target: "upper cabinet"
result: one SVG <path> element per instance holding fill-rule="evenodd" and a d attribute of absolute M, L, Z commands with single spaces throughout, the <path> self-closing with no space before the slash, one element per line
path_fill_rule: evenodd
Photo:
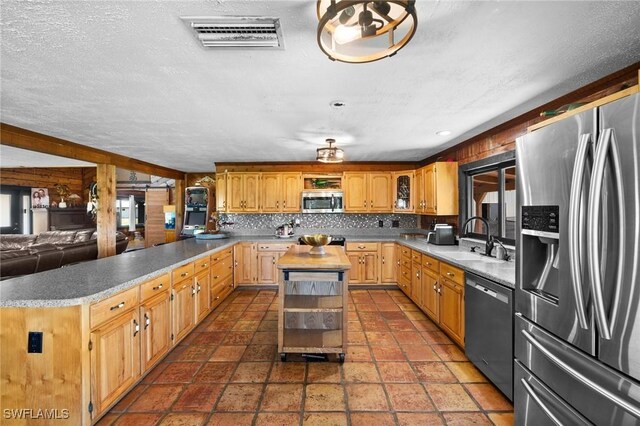
<path fill-rule="evenodd" d="M 261 200 L 261 212 L 269 213 L 284 212 L 299 212 L 301 207 L 300 204 L 300 197 L 302 186 L 302 177 L 301 173 L 262 173 L 261 178 L 260 192 Z"/>
<path fill-rule="evenodd" d="M 411 213 L 415 212 L 415 197 L 416 189 L 414 185 L 415 170 L 409 170 L 411 171 L 395 172 L 392 174 L 393 178 L 392 188 L 393 198 L 393 211 L 399 213 Z"/>
<path fill-rule="evenodd" d="M 259 212 L 259 191 L 260 173 L 229 172 L 227 175 L 227 212 Z"/>
<path fill-rule="evenodd" d="M 227 212 L 227 173 L 216 173 L 216 210 L 219 212 Z"/>
<path fill-rule="evenodd" d="M 458 162 L 437 162 L 426 166 L 416 171 L 416 194 L 418 194 L 416 201 L 416 213 L 431 215 L 458 215 Z"/>
<path fill-rule="evenodd" d="M 343 176 L 343 183 L 345 199 L 344 205 L 346 212 L 360 212 L 383 213 L 392 211 L 392 176 L 390 172 L 372 172 L 368 173 L 354 172 L 345 172 Z"/>

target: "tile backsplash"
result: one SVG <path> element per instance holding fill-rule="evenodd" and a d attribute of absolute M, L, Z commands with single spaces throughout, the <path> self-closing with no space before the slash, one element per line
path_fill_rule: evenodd
<path fill-rule="evenodd" d="M 396 235 L 403 232 L 419 232 L 417 215 L 397 214 L 264 214 L 226 214 L 220 213 L 221 231 L 237 235 L 269 235 L 274 234 L 277 227 L 296 219 L 300 220 L 300 227 L 295 227 L 295 233 L 299 235 L 317 232 L 351 235 Z M 392 229 L 392 223 L 396 219 L 399 223 L 399 227 Z M 383 227 L 379 227 L 379 221 L 383 221 Z"/>

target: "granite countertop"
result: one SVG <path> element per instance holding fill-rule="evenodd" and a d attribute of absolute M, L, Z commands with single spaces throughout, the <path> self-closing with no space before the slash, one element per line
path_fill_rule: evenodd
<path fill-rule="evenodd" d="M 226 239 L 208 240 L 190 239 L 137 251 L 123 253 L 116 256 L 81 263 L 62 268 L 10 279 L 0 282 L 0 307 L 57 307 L 87 304 L 104 299 L 112 295 L 185 264 L 234 245 L 239 242 L 268 242 L 297 243 L 297 235 L 285 240 L 274 236 L 239 236 Z M 346 235 L 347 241 L 370 241 L 397 242 L 466 270 L 502 284 L 511 288 L 515 288 L 515 261 L 505 262 L 485 258 L 456 246 L 438 246 L 427 244 L 425 240 L 406 239 L 395 236 L 352 236 Z"/>

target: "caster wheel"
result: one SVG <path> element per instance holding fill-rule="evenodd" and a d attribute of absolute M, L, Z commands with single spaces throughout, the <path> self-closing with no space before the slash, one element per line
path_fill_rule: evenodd
<path fill-rule="evenodd" d="M 341 364 L 344 363 L 345 359 L 345 354 L 343 353 L 339 353 L 338 355 L 338 359 Z"/>
<path fill-rule="evenodd" d="M 285 353 L 281 353 L 280 356 L 282 362 L 286 362 L 286 360 L 287 354 Z"/>

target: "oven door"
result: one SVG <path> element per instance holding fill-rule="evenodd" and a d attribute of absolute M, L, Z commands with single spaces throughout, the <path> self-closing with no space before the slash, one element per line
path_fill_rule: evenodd
<path fill-rule="evenodd" d="M 302 207 L 302 213 L 339 213 L 343 212 L 343 192 L 303 192 L 301 201 Z"/>

